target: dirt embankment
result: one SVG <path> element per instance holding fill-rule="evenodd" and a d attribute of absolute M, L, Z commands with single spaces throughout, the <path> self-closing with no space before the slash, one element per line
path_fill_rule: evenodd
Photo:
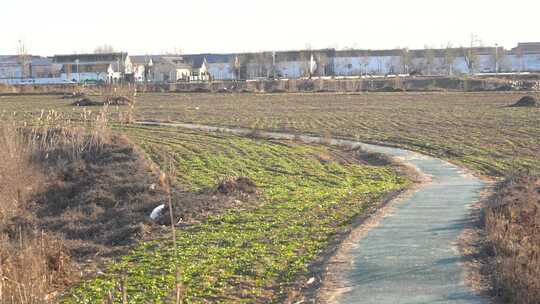
<path fill-rule="evenodd" d="M 170 232 L 166 226 L 162 226 L 170 216 L 166 214 L 156 221 L 152 221 L 149 216 L 155 207 L 167 202 L 167 197 L 159 182 L 159 170 L 152 166 L 127 137 L 111 134 L 106 130 L 99 134 L 85 135 L 78 130 L 68 130 L 51 128 L 43 131 L 26 131 L 13 127 L 0 128 L 0 141 L 11 149 L 0 151 L 0 263 L 0 282 L 3 292 L 0 296 L 0 302 L 18 294 L 43 303 L 54 302 L 55 297 L 82 277 L 95 275 L 106 261 L 125 253 L 142 239 L 158 238 Z M 224 193 L 211 189 L 198 193 L 183 190 L 180 184 L 173 184 L 172 195 L 174 218 L 177 223 L 189 224 L 226 209 L 243 205 L 257 197 L 256 189 L 247 179 L 233 181 L 241 186 L 238 190 Z M 244 193 L 244 187 L 249 187 L 249 194 Z"/>

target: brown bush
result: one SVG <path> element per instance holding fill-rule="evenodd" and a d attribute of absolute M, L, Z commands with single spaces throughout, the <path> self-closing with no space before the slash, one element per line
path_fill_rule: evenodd
<path fill-rule="evenodd" d="M 529 304 L 537 303 L 540 298 L 540 178 L 529 176 L 515 176 L 509 178 L 499 186 L 491 200 L 491 205 L 486 209 L 485 222 L 488 241 L 493 253 L 494 280 L 496 293 L 506 302 Z"/>

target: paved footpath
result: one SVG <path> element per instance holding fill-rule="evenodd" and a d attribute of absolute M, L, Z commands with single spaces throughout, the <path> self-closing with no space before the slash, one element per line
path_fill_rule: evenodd
<path fill-rule="evenodd" d="M 485 185 L 481 180 L 467 175 L 457 167 L 444 161 L 404 150 L 364 145 L 367 149 L 389 155 L 401 157 L 404 161 L 414 165 L 422 172 L 430 176 L 432 181 L 404 201 L 395 205 L 391 215 L 384 217 L 378 225 L 370 231 L 350 252 L 353 259 L 352 267 L 343 274 L 349 291 L 342 296 L 339 302 L 344 304 L 353 303 L 401 304 L 420 303 L 487 303 L 477 295 L 464 283 L 464 272 L 459 263 L 462 258 L 457 247 L 456 242 L 463 229 L 470 211 L 468 207 L 478 199 Z"/>
<path fill-rule="evenodd" d="M 462 258 L 456 244 L 458 238 L 470 213 L 469 206 L 478 199 L 485 185 L 481 180 L 466 174 L 458 167 L 447 162 L 406 150 L 365 144 L 354 141 L 334 139 L 330 143 L 340 145 L 359 146 L 368 151 L 377 152 L 400 158 L 403 162 L 411 164 L 423 173 L 431 177 L 431 181 L 407 199 L 395 205 L 390 215 L 386 217 L 362 239 L 350 253 L 353 259 L 352 267 L 344 272 L 345 286 L 349 291 L 340 297 L 339 303 L 393 304 L 444 303 L 460 304 L 471 303 L 487 303 L 477 295 L 464 283 L 464 269 L 459 265 Z M 151 122 L 139 122 L 148 125 L 162 125 L 209 131 L 218 131 L 242 135 L 251 134 L 253 130 L 238 128 L 225 128 L 192 124 Z M 321 137 L 313 136 L 295 136 L 291 134 L 260 131 L 259 135 L 266 138 L 285 139 L 298 139 L 308 142 L 320 142 Z"/>

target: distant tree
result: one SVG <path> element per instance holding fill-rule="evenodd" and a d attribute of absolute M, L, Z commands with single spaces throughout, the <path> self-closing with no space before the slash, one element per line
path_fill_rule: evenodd
<path fill-rule="evenodd" d="M 364 71 L 362 72 L 367 75 L 368 73 L 368 68 L 370 61 L 369 52 L 367 51 L 362 55 L 361 60 Z"/>
<path fill-rule="evenodd" d="M 426 65 L 427 71 L 427 75 L 431 76 L 432 74 L 432 69 L 435 59 L 435 54 L 434 50 L 426 45 L 424 48 L 424 60 Z"/>
<path fill-rule="evenodd" d="M 254 54 L 253 55 L 250 61 L 252 69 L 253 69 L 253 76 L 256 77 L 266 77 L 267 75 L 266 70 L 268 63 L 268 56 L 264 53 L 266 52 L 258 52 Z M 270 60 L 271 62 L 271 57 Z"/>
<path fill-rule="evenodd" d="M 328 56 L 324 53 L 323 53 L 318 56 L 319 72 L 319 74 L 322 76 L 326 76 L 327 71 L 326 70 L 329 63 L 329 61 Z"/>
<path fill-rule="evenodd" d="M 21 78 L 25 79 L 27 74 L 27 69 L 30 70 L 29 73 L 29 77 L 31 77 L 31 66 L 29 66 L 29 58 L 28 51 L 26 43 L 22 40 L 19 40 L 18 43 L 17 50 L 18 60 L 21 67 Z"/>
<path fill-rule="evenodd" d="M 378 74 L 382 74 L 383 73 L 384 63 L 383 57 L 379 56 L 378 56 L 376 60 L 377 64 L 377 70 Z"/>
<path fill-rule="evenodd" d="M 408 74 L 412 65 L 412 58 L 411 54 L 408 49 L 409 48 L 402 48 L 400 51 L 400 60 L 402 71 L 403 72 Z"/>
<path fill-rule="evenodd" d="M 94 49 L 94 53 L 97 54 L 110 53 L 114 53 L 115 51 L 114 47 L 112 45 L 106 44 L 102 44 L 104 45 L 99 46 Z"/>
<path fill-rule="evenodd" d="M 392 55 L 389 60 L 386 61 L 385 64 L 387 74 L 397 74 L 397 68 L 398 64 L 397 62 L 398 60 L 395 55 Z"/>
<path fill-rule="evenodd" d="M 273 56 L 272 52 L 263 52 L 262 55 L 261 60 L 262 58 L 262 69 L 265 77 L 268 78 L 269 78 L 273 71 L 274 66 L 273 63 Z"/>
<path fill-rule="evenodd" d="M 500 48 L 497 45 L 492 51 L 490 55 L 490 59 L 496 73 L 498 73 L 501 68 L 501 64 L 503 61 L 505 56 L 504 49 Z"/>
<path fill-rule="evenodd" d="M 478 55 L 477 50 L 473 47 L 467 48 L 461 47 L 461 52 L 466 64 L 468 70 L 471 75 L 475 73 L 474 72 L 477 66 L 479 58 Z"/>
<path fill-rule="evenodd" d="M 468 48 L 461 48 L 462 56 L 463 56 L 469 72 L 471 75 L 475 73 L 474 72 L 477 66 L 479 59 L 478 53 L 477 51 L 477 47 L 482 45 L 482 44 L 481 40 L 476 36 L 477 35 L 471 34 L 471 38 L 470 45 Z"/>
<path fill-rule="evenodd" d="M 521 47 L 517 47 L 515 54 L 518 59 L 519 63 L 519 73 L 523 72 L 524 68 L 524 52 L 522 48 Z"/>
<path fill-rule="evenodd" d="M 352 70 L 353 66 L 351 58 L 347 56 L 348 57 L 342 57 L 342 59 L 341 60 L 344 67 L 347 70 L 346 75 L 347 76 L 351 76 L 352 74 Z"/>
<path fill-rule="evenodd" d="M 239 80 L 241 77 L 241 70 L 243 62 L 244 62 L 243 58 L 244 57 L 240 55 L 236 55 L 232 57 L 231 56 L 229 63 L 230 68 L 230 72 L 233 74 L 235 79 Z"/>
<path fill-rule="evenodd" d="M 453 46 L 449 43 L 446 48 L 445 50 L 444 63 L 447 70 L 448 75 L 451 76 L 453 75 L 453 71 L 454 65 L 456 58 L 456 49 L 452 47 Z"/>
<path fill-rule="evenodd" d="M 310 65 L 310 51 L 308 50 L 303 50 L 305 51 L 300 51 L 299 57 L 299 61 L 301 70 L 302 76 L 307 76 L 309 75 Z"/>

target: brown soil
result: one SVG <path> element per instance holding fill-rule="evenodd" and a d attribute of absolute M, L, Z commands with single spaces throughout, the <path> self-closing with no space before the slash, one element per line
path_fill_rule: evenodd
<path fill-rule="evenodd" d="M 248 194 L 253 194 L 257 193 L 257 187 L 255 183 L 250 179 L 246 177 L 228 177 L 219 183 L 216 188 L 216 193 L 225 194 L 243 193 Z"/>
<path fill-rule="evenodd" d="M 72 103 L 73 106 L 79 106 L 83 107 L 92 106 L 102 106 L 105 104 L 102 102 L 95 101 L 87 97 L 85 97 L 80 99 L 79 99 Z"/>
<path fill-rule="evenodd" d="M 133 101 L 129 98 L 125 96 L 109 96 L 105 98 L 105 102 L 103 103 L 110 105 L 129 105 L 133 103 Z"/>
<path fill-rule="evenodd" d="M 6 161 L 0 164 L 15 164 L 0 171 L 0 203 L 17 200 L 17 205 L 7 207 L 0 204 L 0 268 L 8 278 L 23 282 L 40 282 L 44 280 L 48 283 L 32 287 L 24 292 L 52 297 L 83 277 L 95 275 L 106 261 L 125 253 L 140 241 L 159 238 L 170 232 L 170 228 L 161 224 L 170 224 L 168 210 L 157 223 L 150 219 L 150 213 L 156 207 L 168 201 L 166 193 L 159 185 L 160 172 L 151 166 L 141 152 L 124 136 L 102 134 L 103 138 L 96 147 L 88 148 L 84 139 L 80 146 L 87 147 L 74 154 L 73 149 L 77 131 L 70 135 L 51 129 L 39 137 L 41 141 L 52 141 L 54 145 L 45 150 L 35 150 L 24 164 L 29 166 L 27 171 L 22 172 L 23 166 L 14 161 Z M 252 206 L 257 198 L 256 189 L 251 181 L 245 178 L 234 179 L 237 189 L 234 193 L 192 192 L 181 190 L 181 185 L 172 184 L 172 196 L 175 224 L 188 225 L 229 208 Z M 15 181 L 10 182 L 18 171 L 26 174 Z M 3 175 L 4 171 L 12 171 L 12 175 Z M 31 189 L 31 195 L 26 195 L 26 189 Z M 25 192 L 17 188 L 21 183 Z M 7 181 L 9 188 L 2 187 Z M 40 177 L 34 182 L 34 176 Z M 22 136 L 30 136 L 24 132 Z M 0 160 L 4 154 L 0 153 Z"/>
<path fill-rule="evenodd" d="M 100 106 L 109 105 L 120 106 L 129 105 L 133 103 L 133 102 L 130 98 L 123 96 L 119 96 L 115 97 L 107 96 L 103 102 L 99 101 L 95 101 L 87 97 L 84 97 L 72 103 L 73 106 L 79 106 L 83 107 L 92 106 Z"/>
<path fill-rule="evenodd" d="M 25 216 L 14 219 L 13 224 L 4 228 L 9 235 L 16 235 L 21 226 L 29 230 L 46 232 L 64 239 L 65 246 L 70 255 L 80 262 L 101 257 L 112 257 L 123 253 L 143 238 L 154 238 L 154 232 L 162 229 L 148 218 L 152 210 L 157 206 L 167 202 L 165 191 L 158 186 L 159 173 L 149 169 L 148 163 L 126 137 L 114 136 L 110 142 L 104 145 L 99 153 L 86 153 L 76 160 L 67 160 L 62 151 L 55 151 L 42 163 L 43 171 L 48 172 L 50 181 L 43 192 L 37 195 L 35 202 L 28 207 L 29 211 Z M 179 185 L 173 188 L 173 207 L 176 220 L 185 223 L 195 222 L 209 215 L 217 213 L 226 208 L 238 207 L 257 197 L 253 195 L 257 189 L 251 181 L 245 178 L 237 178 L 234 186 L 237 191 L 233 191 L 216 195 L 209 193 L 196 193 L 181 190 Z M 157 223 L 168 224 L 166 220 Z M 167 212 L 163 219 L 169 218 Z"/>
<path fill-rule="evenodd" d="M 535 107 L 539 106 L 539 104 L 535 97 L 531 96 L 525 96 L 521 98 L 516 102 L 508 107 Z"/>

